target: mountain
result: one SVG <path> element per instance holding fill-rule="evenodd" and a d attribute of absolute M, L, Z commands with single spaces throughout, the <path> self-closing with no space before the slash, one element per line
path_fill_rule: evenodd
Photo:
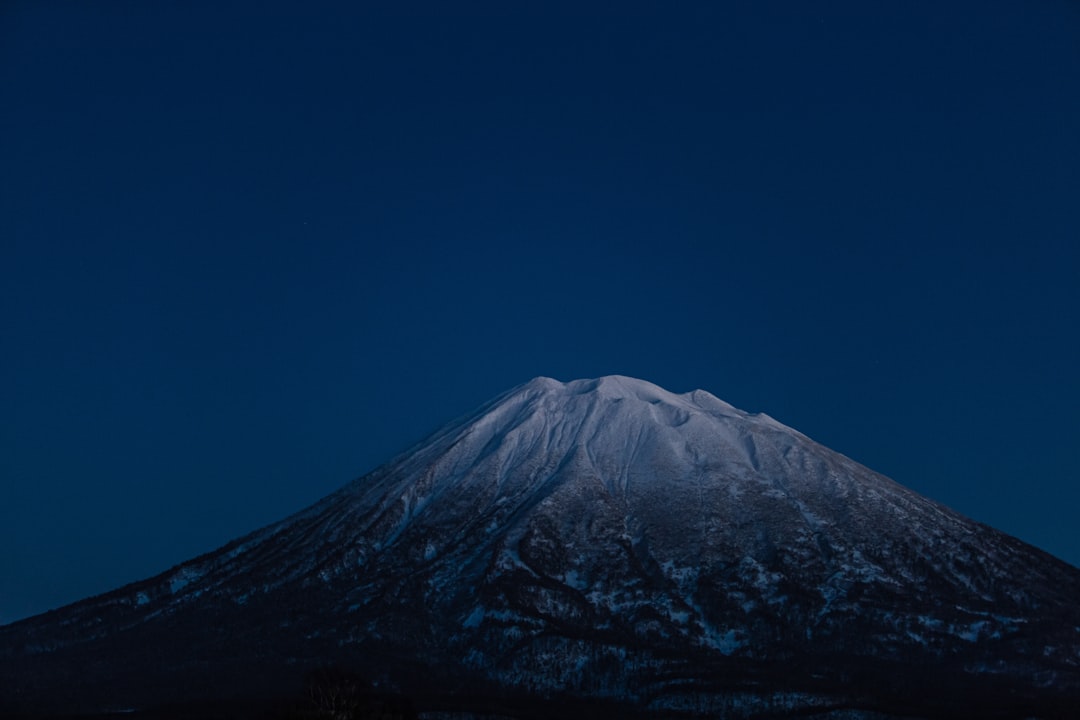
<path fill-rule="evenodd" d="M 958 717 L 1071 717 L 1080 703 L 1080 570 L 1005 534 L 962 516 L 814 442 L 764 414 L 746 414 L 702 390 L 676 395 L 642 380 L 614 376 L 564 383 L 542 377 L 513 389 L 318 503 L 291 517 L 155 577 L 0 629 L 0 710 L 70 712 L 142 707 L 175 700 L 255 696 L 295 688 L 307 670 L 326 663 L 354 669 L 382 688 L 406 694 L 421 708 L 492 709 L 539 717 L 582 707 L 595 714 L 674 716 Z"/>

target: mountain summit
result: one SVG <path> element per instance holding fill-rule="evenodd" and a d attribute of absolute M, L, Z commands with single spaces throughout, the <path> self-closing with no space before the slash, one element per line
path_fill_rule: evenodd
<path fill-rule="evenodd" d="M 145 581 L 0 629 L 0 709 L 94 711 L 205 697 L 251 696 L 296 684 L 306 668 L 332 663 L 359 670 L 380 687 L 407 693 L 421 707 L 478 710 L 589 702 L 625 713 L 737 717 L 774 713 L 900 713 L 921 718 L 974 713 L 987 717 L 1061 716 L 1080 696 L 1080 571 L 1024 543 L 930 501 L 768 417 L 746 413 L 701 390 L 676 395 L 642 380 L 613 376 L 565 383 L 541 377 L 509 391 L 306 510 Z"/>

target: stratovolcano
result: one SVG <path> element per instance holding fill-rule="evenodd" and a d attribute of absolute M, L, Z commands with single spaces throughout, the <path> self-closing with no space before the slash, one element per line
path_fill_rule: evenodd
<path fill-rule="evenodd" d="M 763 414 L 748 414 L 701 390 L 676 395 L 642 380 L 613 376 L 565 383 L 542 377 L 510 390 L 316 505 L 155 577 L 0 629 L 0 709 L 89 712 L 203 698 L 253 697 L 297 683 L 304 669 L 331 663 L 355 668 L 379 687 L 415 697 L 418 708 L 534 708 L 583 703 L 647 715 L 748 717 L 768 713 L 888 712 L 928 718 L 973 713 L 987 717 L 1062 716 L 1080 696 L 1080 571 L 1008 535 L 959 515 L 838 454 Z"/>

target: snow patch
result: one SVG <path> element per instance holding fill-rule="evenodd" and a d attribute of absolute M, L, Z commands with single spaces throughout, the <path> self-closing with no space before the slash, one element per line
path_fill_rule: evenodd
<path fill-rule="evenodd" d="M 463 622 L 462 626 L 466 628 L 475 628 L 479 626 L 483 620 L 485 614 L 483 606 L 477 606 Z"/>
<path fill-rule="evenodd" d="M 717 650 L 725 655 L 731 655 L 745 644 L 739 640 L 739 631 L 732 629 L 722 633 L 710 627 L 706 627 L 701 639 L 703 645 Z"/>
<path fill-rule="evenodd" d="M 186 588 L 188 585 L 201 579 L 203 575 L 201 571 L 188 567 L 180 570 L 169 579 L 169 590 L 171 594 L 175 595 Z"/>

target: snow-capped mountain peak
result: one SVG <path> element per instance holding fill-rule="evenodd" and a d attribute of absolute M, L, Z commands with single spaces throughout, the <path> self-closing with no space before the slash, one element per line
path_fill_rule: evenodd
<path fill-rule="evenodd" d="M 768 417 L 743 412 L 700 389 L 678 395 L 641 380 L 615 375 L 565 383 L 542 377 L 517 386 L 308 509 L 154 578 L 0 630 L 0 669 L 34 701 L 58 704 L 49 679 L 78 666 L 81 697 L 112 698 L 129 706 L 150 700 L 148 688 L 238 682 L 255 658 L 273 658 L 261 680 L 287 682 L 298 667 L 337 661 L 358 667 L 384 686 L 438 692 L 619 702 L 650 712 L 751 713 L 869 705 L 937 713 L 977 690 L 993 709 L 1014 702 L 1041 704 L 1052 686 L 1053 702 L 1080 694 L 1080 570 L 930 501 Z M 906 698 L 929 684 L 939 692 L 912 705 Z M 208 671 L 196 659 L 225 656 Z M 165 642 L 175 655 L 163 660 L 155 649 Z M 84 662 L 88 656 L 110 658 L 101 667 Z"/>

